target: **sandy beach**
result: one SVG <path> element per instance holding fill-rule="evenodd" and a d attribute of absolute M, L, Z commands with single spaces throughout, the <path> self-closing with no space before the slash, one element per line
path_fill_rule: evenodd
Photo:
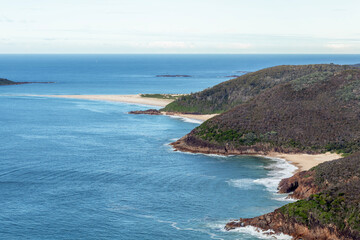
<path fill-rule="evenodd" d="M 139 94 L 135 95 L 37 95 L 35 96 L 46 97 L 62 98 L 77 99 L 91 100 L 100 101 L 107 101 L 118 102 L 129 103 L 149 105 L 153 106 L 164 107 L 175 100 L 171 99 L 163 99 L 157 98 L 143 97 Z M 192 114 L 183 114 L 171 112 L 164 112 L 163 115 L 169 115 L 176 116 L 193 119 L 201 121 L 205 121 L 217 115 L 218 114 L 208 114 L 204 115 Z"/>
<path fill-rule="evenodd" d="M 288 154 L 272 152 L 265 156 L 279 158 L 281 158 L 286 160 L 295 165 L 299 168 L 299 172 L 300 171 L 308 170 L 317 165 L 324 162 L 342 158 L 342 156 L 338 154 L 329 152 L 322 154 Z"/>
<path fill-rule="evenodd" d="M 62 98 L 79 99 L 92 100 L 105 101 L 120 102 L 129 103 L 140 104 L 156 106 L 163 107 L 175 100 L 169 99 L 151 98 L 145 97 L 141 97 L 140 94 L 136 94 L 138 95 L 40 95 L 38 96 L 49 97 Z"/>
<path fill-rule="evenodd" d="M 187 118 L 194 119 L 202 121 L 205 121 L 213 117 L 219 115 L 217 114 L 205 114 L 201 115 L 195 114 L 184 114 L 169 112 L 163 112 L 163 115 L 167 115 L 171 116 L 171 115 Z"/>

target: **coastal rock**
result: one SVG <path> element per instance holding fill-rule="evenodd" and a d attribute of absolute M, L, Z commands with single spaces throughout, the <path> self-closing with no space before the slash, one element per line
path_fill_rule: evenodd
<path fill-rule="evenodd" d="M 316 219 L 311 219 L 315 221 L 314 222 L 311 228 L 303 224 L 296 221 L 296 219 L 287 217 L 286 215 L 282 214 L 280 210 L 273 211 L 275 212 L 267 214 L 254 218 L 248 218 L 244 219 L 242 218 L 237 221 L 230 222 L 226 224 L 225 229 L 228 231 L 238 228 L 242 227 L 251 226 L 258 228 L 264 231 L 268 231 L 270 235 L 283 233 L 291 236 L 295 239 L 310 240 L 349 240 L 354 238 L 346 236 L 342 236 L 336 228 L 331 226 L 323 226 L 316 222 Z"/>
<path fill-rule="evenodd" d="M 150 109 L 146 110 L 132 111 L 130 111 L 129 114 L 140 114 L 155 115 L 162 115 L 162 114 L 159 110 L 155 109 Z"/>
<path fill-rule="evenodd" d="M 292 177 L 282 180 L 279 186 L 279 192 L 286 193 L 292 192 L 291 197 L 303 199 L 296 202 L 288 204 L 270 213 L 258 217 L 242 219 L 236 221 L 232 221 L 225 225 L 225 229 L 230 230 L 241 227 L 252 226 L 260 229 L 264 231 L 271 230 L 275 233 L 283 233 L 291 236 L 295 239 L 318 239 L 322 240 L 329 239 L 339 240 L 360 239 L 360 167 L 360 153 L 355 153 L 347 157 L 323 163 L 308 171 L 299 172 Z"/>
<path fill-rule="evenodd" d="M 314 179 L 315 175 L 315 171 L 313 170 L 309 170 L 311 171 L 304 171 L 297 173 L 293 176 L 292 177 L 281 180 L 278 187 L 279 193 L 290 193 L 288 197 L 290 198 L 299 199 L 304 199 L 309 197 L 313 194 L 319 192 L 319 188 L 315 183 Z"/>

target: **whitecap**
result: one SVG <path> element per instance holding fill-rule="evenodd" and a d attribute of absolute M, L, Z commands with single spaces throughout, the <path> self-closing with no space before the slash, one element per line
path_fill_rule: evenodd
<path fill-rule="evenodd" d="M 291 164 L 287 161 L 283 159 L 277 158 L 268 158 L 275 162 L 270 164 L 264 168 L 269 170 L 268 177 L 254 180 L 256 184 L 264 185 L 267 189 L 268 191 L 273 192 L 277 192 L 277 188 L 279 184 L 282 179 L 291 177 L 297 169 L 297 167 Z"/>
<path fill-rule="evenodd" d="M 190 118 L 180 116 L 170 115 L 165 115 L 168 116 L 171 118 L 179 119 L 185 122 L 198 124 L 202 124 L 203 122 L 203 121 Z"/>
<path fill-rule="evenodd" d="M 226 182 L 231 186 L 242 189 L 250 189 L 256 185 L 254 181 L 256 180 L 252 179 L 244 178 L 242 179 L 231 179 L 227 181 Z"/>
<path fill-rule="evenodd" d="M 242 227 L 231 230 L 229 231 L 232 232 L 237 232 L 246 234 L 262 239 L 270 239 L 285 240 L 289 240 L 294 239 L 290 236 L 282 233 L 278 234 L 275 234 L 273 230 L 269 230 L 265 231 L 255 227 L 251 226 L 245 226 L 247 227 Z"/>

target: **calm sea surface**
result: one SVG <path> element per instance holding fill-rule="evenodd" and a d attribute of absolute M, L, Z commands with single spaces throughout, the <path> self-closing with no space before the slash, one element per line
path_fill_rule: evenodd
<path fill-rule="evenodd" d="M 164 116 L 128 115 L 127 111 L 145 109 L 150 106 L 80 100 L 46 98 L 20 95 L 43 94 L 126 94 L 149 93 L 188 93 L 198 91 L 230 79 L 229 75 L 242 75 L 241 71 L 254 71 L 267 67 L 283 64 L 333 63 L 346 64 L 360 63 L 360 55 L 45 55 L 0 55 L 0 77 L 16 81 L 54 81 L 56 84 L 34 84 L 0 87 L 0 239 L 220 239 L 262 239 L 266 237 L 250 229 L 232 232 L 223 231 L 224 224 L 231 219 L 242 217 L 253 217 L 273 210 L 287 203 L 283 195 L 276 194 L 276 186 L 280 179 L 291 175 L 295 168 L 284 161 L 253 157 L 224 157 L 174 152 L 168 144 L 184 135 L 199 124 L 195 121 Z M 184 74 L 193 76 L 189 78 L 158 78 L 154 76 L 163 74 Z"/>

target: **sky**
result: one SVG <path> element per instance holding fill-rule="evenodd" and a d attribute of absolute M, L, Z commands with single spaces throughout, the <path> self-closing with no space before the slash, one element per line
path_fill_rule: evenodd
<path fill-rule="evenodd" d="M 308 54 L 314 53 L 323 54 L 360 54 L 360 0 L 211 0 L 30 0 L 0 0 L 0 53 L 125 53 L 199 53 L 250 54 L 272 53 L 289 54 L 293 53 Z"/>

